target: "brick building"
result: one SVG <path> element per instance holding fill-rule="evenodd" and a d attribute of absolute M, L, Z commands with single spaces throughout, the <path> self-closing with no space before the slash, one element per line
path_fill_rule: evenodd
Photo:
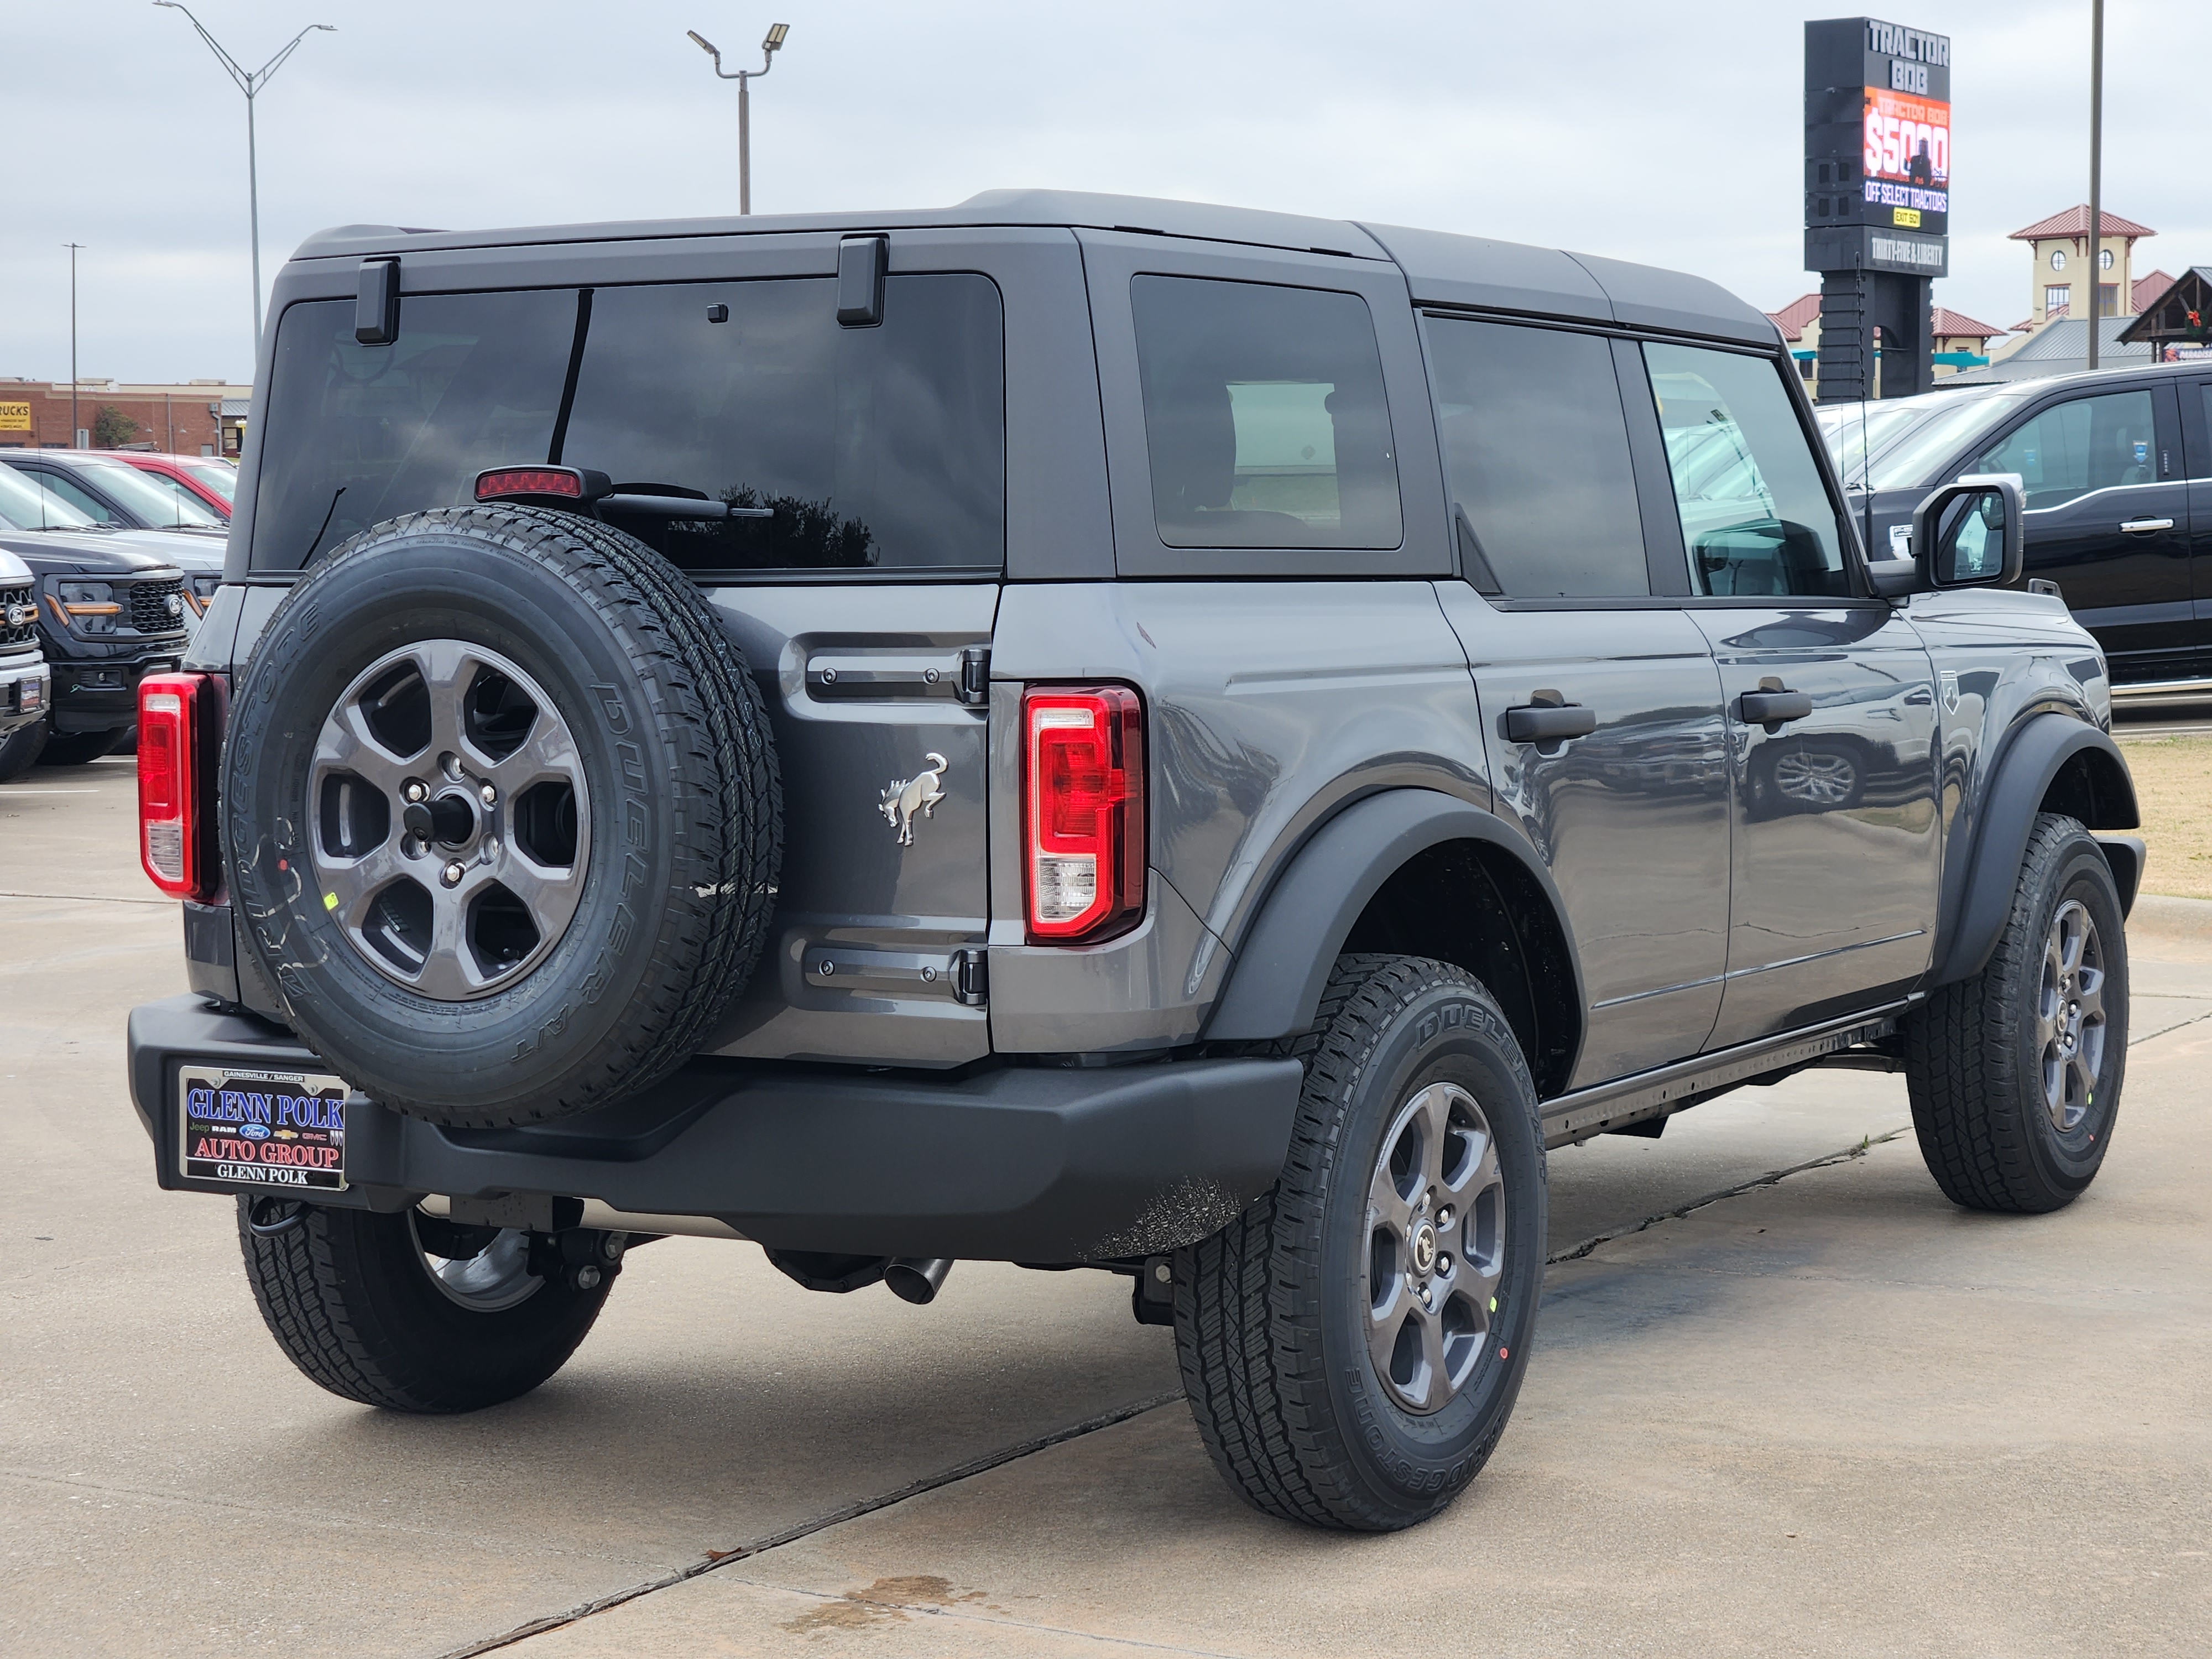
<path fill-rule="evenodd" d="M 71 389 L 69 384 L 0 376 L 0 447 L 76 447 L 81 430 L 86 447 L 137 448 L 186 454 L 238 454 L 251 389 L 210 379 L 176 385 L 121 383 L 107 380 L 81 379 L 76 386 L 77 430 L 71 428 Z M 100 416 L 110 408 L 129 424 L 129 437 L 103 443 Z"/>

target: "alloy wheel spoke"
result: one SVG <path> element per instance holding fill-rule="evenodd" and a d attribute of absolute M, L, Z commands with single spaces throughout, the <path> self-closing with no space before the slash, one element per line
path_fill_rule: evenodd
<path fill-rule="evenodd" d="M 349 699 L 335 711 L 319 737 L 311 763 L 317 778 L 331 772 L 350 772 L 382 792 L 398 809 L 403 781 L 410 773 L 410 759 L 395 754 L 376 738 L 358 703 Z"/>
<path fill-rule="evenodd" d="M 388 836 L 384 842 L 358 858 L 349 860 L 320 860 L 315 870 L 326 908 L 333 909 L 349 928 L 357 929 L 366 925 L 372 905 L 395 878 L 414 873 L 408 860 L 399 853 L 398 836 Z M 328 904 L 329 896 L 336 896 L 336 906 Z"/>

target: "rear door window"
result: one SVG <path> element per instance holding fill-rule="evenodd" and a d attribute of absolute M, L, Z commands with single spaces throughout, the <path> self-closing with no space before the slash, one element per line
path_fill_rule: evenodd
<path fill-rule="evenodd" d="M 1393 549 L 1403 540 L 1401 506 L 1389 417 L 1372 319 L 1363 298 L 1350 293 L 1201 278 L 1138 275 L 1131 290 L 1156 520 L 1161 541 L 1173 547 Z"/>
<path fill-rule="evenodd" d="M 1479 588 L 1518 598 L 1638 596 L 1650 593 L 1650 584 L 1624 411 L 1611 344 L 1603 337 L 1556 330 L 1466 319 L 1431 318 L 1427 323 L 1430 362 L 1446 477 L 1468 573 Z"/>
<path fill-rule="evenodd" d="M 2042 410 L 1985 452 L 1972 471 L 2016 474 L 2021 478 L 2025 505 L 2029 511 L 2055 507 L 2097 489 L 2156 482 L 2156 433 L 2152 392 L 2145 389 L 2074 399 Z"/>
<path fill-rule="evenodd" d="M 354 301 L 309 301 L 288 308 L 279 331 L 252 538 L 257 568 L 295 568 L 354 532 L 404 512 L 468 504 L 478 471 L 507 464 L 556 462 L 605 472 L 619 489 L 774 507 L 768 520 L 616 520 L 692 571 L 996 569 L 1003 563 L 1005 477 L 1003 323 L 996 286 L 980 274 L 890 276 L 879 326 L 840 327 L 834 279 L 815 278 L 405 297 L 394 343 L 367 348 L 354 341 Z"/>
<path fill-rule="evenodd" d="M 1775 362 L 1762 356 L 1652 342 L 1644 348 L 1696 593 L 1723 597 L 1848 597 L 1851 592 L 1843 555 L 1840 526 L 1807 434 Z"/>

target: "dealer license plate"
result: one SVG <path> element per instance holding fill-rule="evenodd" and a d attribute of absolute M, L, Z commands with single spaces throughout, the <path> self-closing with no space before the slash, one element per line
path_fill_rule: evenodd
<path fill-rule="evenodd" d="M 334 1075 L 234 1069 L 187 1062 L 179 1070 L 180 1173 L 187 1178 L 275 1188 L 337 1190 L 345 1188 L 343 1103 L 348 1085 Z"/>

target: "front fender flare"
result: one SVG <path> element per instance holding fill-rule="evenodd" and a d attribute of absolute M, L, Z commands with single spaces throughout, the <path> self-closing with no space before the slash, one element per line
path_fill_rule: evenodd
<path fill-rule="evenodd" d="M 1236 964 L 1203 1033 L 1205 1041 L 1261 1042 L 1289 1037 L 1310 1029 L 1334 961 L 1367 904 L 1389 878 L 1413 856 L 1444 842 L 1474 839 L 1508 851 L 1542 888 L 1573 965 L 1577 1007 L 1585 1008 L 1579 960 L 1565 908 L 1547 867 L 1531 856 L 1528 841 L 1498 817 L 1437 790 L 1401 788 L 1362 799 L 1326 822 L 1300 848 L 1273 884 L 1258 915 L 1235 949 Z"/>
<path fill-rule="evenodd" d="M 2047 792 L 2063 768 L 2078 754 L 2091 750 L 2106 758 L 2124 781 L 2128 776 L 2125 761 L 2111 737 L 2099 727 L 2066 715 L 2049 712 L 2032 718 L 2017 729 L 1996 760 L 1973 831 L 1963 886 L 1940 936 L 1930 988 L 1966 980 L 1983 971 L 2002 932 L 2035 818 Z M 2122 841 L 2106 847 L 2124 902 L 2131 900 L 2141 866 L 2140 843 Z M 2133 828 L 2133 796 L 2130 784 L 2124 823 L 2089 828 Z"/>

